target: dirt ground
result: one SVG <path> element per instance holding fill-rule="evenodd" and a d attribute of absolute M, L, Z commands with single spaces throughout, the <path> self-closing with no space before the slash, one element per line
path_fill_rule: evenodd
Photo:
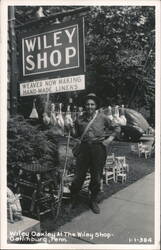
<path fill-rule="evenodd" d="M 143 157 L 139 158 L 137 153 L 135 152 L 131 152 L 131 145 L 133 145 L 137 143 L 125 142 L 113 142 L 109 151 L 109 154 L 114 153 L 116 157 L 117 156 L 126 156 L 126 160 L 129 165 L 129 172 L 127 176 L 127 180 L 126 183 L 115 183 L 111 181 L 110 185 L 103 184 L 103 192 L 100 193 L 100 201 L 109 197 L 113 194 L 133 183 L 148 174 L 154 171 L 154 162 L 155 158 L 154 155 L 150 158 L 146 159 Z M 78 200 L 78 205 L 75 209 L 69 210 L 69 203 L 70 205 L 69 199 L 63 199 L 63 200 L 60 212 L 58 217 L 56 221 L 54 221 L 53 217 L 49 214 L 47 214 L 43 217 L 41 219 L 41 227 L 42 231 L 47 231 L 49 232 L 58 230 L 59 226 L 69 222 L 70 221 L 75 217 L 82 213 L 86 210 L 89 209 L 89 198 L 87 194 L 87 193 L 82 192 L 79 197 Z"/>

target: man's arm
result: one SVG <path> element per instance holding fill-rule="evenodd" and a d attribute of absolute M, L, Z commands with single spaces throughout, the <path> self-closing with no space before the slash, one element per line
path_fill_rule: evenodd
<path fill-rule="evenodd" d="M 104 145 L 107 146 L 119 135 L 121 131 L 121 126 L 120 128 L 119 124 L 112 120 L 112 121 L 105 116 L 104 119 L 105 117 L 105 123 L 108 127 L 109 128 L 113 131 L 112 132 L 109 137 L 105 140 L 103 142 Z"/>

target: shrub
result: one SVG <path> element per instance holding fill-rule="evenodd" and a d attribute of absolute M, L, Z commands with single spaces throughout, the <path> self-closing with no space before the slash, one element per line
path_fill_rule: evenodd
<path fill-rule="evenodd" d="M 8 122 L 7 145 L 7 163 L 8 181 L 14 182 L 14 178 L 17 174 L 18 169 L 24 164 L 30 164 L 34 162 L 44 166 L 52 167 L 54 172 L 58 172 L 58 153 L 56 141 L 55 142 L 53 137 L 53 139 L 48 138 L 46 131 L 42 131 L 40 125 L 34 126 L 32 125 L 23 118 L 23 116 L 16 116 L 10 118 Z"/>

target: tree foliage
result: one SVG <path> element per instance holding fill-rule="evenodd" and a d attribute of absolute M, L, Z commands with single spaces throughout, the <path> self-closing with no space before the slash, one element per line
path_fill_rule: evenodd
<path fill-rule="evenodd" d="M 88 87 L 91 91 L 94 85 L 96 87 L 96 91 L 105 101 L 108 96 L 116 102 L 120 98 L 123 103 L 131 106 L 135 100 L 139 106 L 149 105 L 147 95 L 154 98 L 154 30 L 155 24 L 154 11 L 154 7 L 131 7 L 127 6 L 113 7 L 112 6 L 108 7 L 100 6 L 102 7 L 95 7 L 91 13 L 92 18 L 88 16 L 86 20 L 86 49 L 87 65 Z"/>
<path fill-rule="evenodd" d="M 58 154 L 56 141 L 51 141 L 45 132 L 41 130 L 37 127 L 35 127 L 30 124 L 21 116 L 15 116 L 10 118 L 8 122 L 7 147 L 7 155 L 8 173 L 12 170 L 20 167 L 24 164 L 30 164 L 33 162 L 40 163 L 38 164 L 52 167 L 56 172 L 58 161 Z"/>

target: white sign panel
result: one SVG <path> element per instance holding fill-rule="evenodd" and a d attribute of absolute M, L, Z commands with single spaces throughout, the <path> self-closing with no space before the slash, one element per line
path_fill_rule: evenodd
<path fill-rule="evenodd" d="M 81 90 L 85 89 L 85 75 L 76 75 L 78 76 L 73 76 L 61 78 L 52 79 L 40 80 L 23 83 L 20 83 L 20 96 L 28 96 L 46 94 L 51 93 L 55 93 L 64 92 Z"/>

